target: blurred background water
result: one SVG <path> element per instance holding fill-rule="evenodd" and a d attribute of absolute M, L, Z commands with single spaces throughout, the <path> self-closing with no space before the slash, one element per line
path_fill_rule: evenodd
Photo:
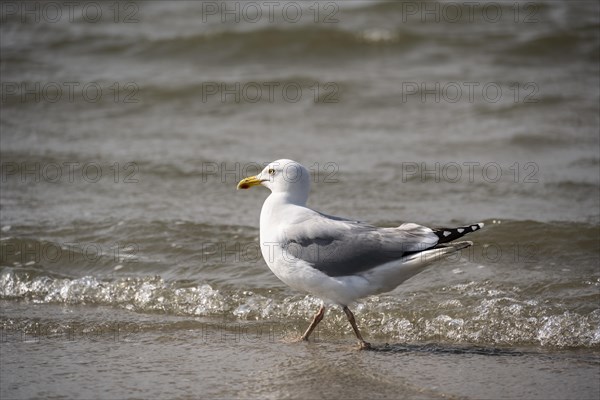
<path fill-rule="evenodd" d="M 481 397 L 598 398 L 600 335 L 600 148 L 599 5 L 597 1 L 457 2 L 326 1 L 320 2 L 143 1 L 135 2 L 2 2 L 0 33 L 1 116 L 0 293 L 2 308 L 2 397 L 91 396 L 99 389 L 82 383 L 93 376 L 106 397 L 174 396 L 253 397 L 366 397 L 375 393 L 396 397 Z M 289 289 L 272 275 L 259 255 L 258 216 L 267 191 L 236 192 L 235 183 L 278 158 L 295 158 L 314 173 L 310 207 L 390 227 L 407 221 L 440 226 L 485 221 L 486 229 L 470 238 L 477 243 L 467 255 L 438 263 L 391 293 L 363 300 L 354 308 L 365 335 L 376 343 L 403 343 L 365 359 L 343 347 L 353 336 L 340 310 L 330 311 L 318 333 L 320 348 L 283 344 L 278 339 L 299 334 L 320 302 Z M 518 365 L 534 368 L 526 382 L 510 377 Z M 315 370 L 335 385 L 328 390 L 313 382 Z M 480 368 L 495 371 L 498 381 L 475 376 Z M 399 356 L 412 367 L 398 373 Z M 470 372 L 454 377 L 452 364 Z M 433 379 L 425 381 L 410 371 L 423 371 Z M 39 366 L 56 362 L 55 374 Z M 207 363 L 190 365 L 189 354 Z M 221 384 L 222 373 L 238 383 Z"/>

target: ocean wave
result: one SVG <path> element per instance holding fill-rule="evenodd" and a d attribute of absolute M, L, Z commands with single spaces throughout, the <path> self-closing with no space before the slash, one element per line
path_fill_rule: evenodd
<path fill-rule="evenodd" d="M 95 222 L 74 221 L 71 226 L 51 231 L 42 226 L 30 228 L 15 226 L 7 226 L 0 243 L 0 266 L 25 269 L 32 280 L 40 274 L 50 273 L 72 278 L 77 278 L 91 274 L 102 277 L 112 277 L 116 274 L 143 275 L 154 272 L 176 277 L 181 274 L 187 277 L 209 276 L 214 277 L 210 272 L 223 265 L 228 261 L 236 261 L 243 267 L 259 258 L 256 229 L 227 225 L 215 225 L 183 221 L 130 221 L 104 220 Z M 240 250 L 247 259 L 242 265 L 237 254 L 227 257 L 226 247 Z M 91 233 L 85 237 L 78 233 L 78 225 L 86 223 Z M 14 235 L 14 231 L 22 231 L 21 235 Z M 53 240 L 47 239 L 52 234 Z"/>
<path fill-rule="evenodd" d="M 515 221 L 508 220 L 502 221 L 487 220 L 483 240 L 492 243 L 535 243 L 540 255 L 546 259 L 561 255 L 567 257 L 575 250 L 580 254 L 586 254 L 592 257 L 600 257 L 596 252 L 598 248 L 600 237 L 600 227 L 596 224 L 556 221 L 557 222 Z"/>
<path fill-rule="evenodd" d="M 570 61 L 574 57 L 585 57 L 590 60 L 596 59 L 597 55 L 598 38 L 597 31 L 597 25 L 590 25 L 571 31 L 553 31 L 539 34 L 517 42 L 509 47 L 505 48 L 505 55 L 519 57 L 520 61 L 536 58 L 554 57 L 558 56 L 556 60 Z"/>
<path fill-rule="evenodd" d="M 247 32 L 236 32 L 230 31 L 214 33 L 198 33 L 183 37 L 162 38 L 153 40 L 144 40 L 138 44 L 134 54 L 144 57 L 152 57 L 156 55 L 189 58 L 205 58 L 206 52 L 210 52 L 214 57 L 222 62 L 228 58 L 238 60 L 246 58 L 267 57 L 285 58 L 328 55 L 332 56 L 345 54 L 361 57 L 365 54 L 356 51 L 378 48 L 382 45 L 396 47 L 410 46 L 418 43 L 421 39 L 420 35 L 406 31 L 398 30 L 394 31 L 384 30 L 362 30 L 355 32 L 338 29 L 309 27 L 290 29 L 284 29 L 273 27 L 268 27 Z"/>
<path fill-rule="evenodd" d="M 432 342 L 467 343 L 475 345 L 516 346 L 531 345 L 554 348 L 598 348 L 600 344 L 600 308 L 577 312 L 529 297 L 507 288 L 501 288 L 488 281 L 446 286 L 438 289 L 454 298 L 436 303 L 430 294 L 421 293 L 407 298 L 387 296 L 371 297 L 355 306 L 357 320 L 366 335 L 381 340 L 408 342 Z M 42 276 L 29 280 L 17 271 L 5 269 L 0 277 L 0 299 L 22 300 L 45 304 L 102 305 L 116 307 L 139 313 L 151 313 L 195 317 L 218 317 L 233 320 L 290 323 L 301 329 L 321 303 L 311 296 L 282 296 L 281 292 L 263 293 L 255 291 L 229 291 L 215 288 L 207 283 L 191 285 L 187 282 L 167 282 L 159 277 L 132 278 L 104 281 L 89 276 L 77 279 L 61 279 Z M 320 337 L 338 334 L 351 335 L 345 316 L 338 310 L 331 311 L 320 327 Z"/>
<path fill-rule="evenodd" d="M 85 222 L 91 232 L 88 236 L 78 235 L 78 225 L 84 222 L 75 221 L 72 226 L 51 230 L 42 226 L 34 228 L 7 226 L 0 242 L 0 267 L 28 270 L 30 280 L 48 273 L 71 278 L 78 278 L 89 275 L 105 278 L 128 276 L 142 277 L 152 273 L 172 279 L 208 279 L 214 282 L 261 286 L 260 280 L 250 278 L 257 274 L 261 280 L 269 275 L 260 255 L 257 228 L 233 225 L 218 225 L 187 221 L 127 221 L 105 220 L 96 222 Z M 600 229 L 597 224 L 578 222 L 543 222 L 520 220 L 484 220 L 486 227 L 474 238 L 475 246 L 462 252 L 462 258 L 472 264 L 495 265 L 520 265 L 527 269 L 535 269 L 551 262 L 550 271 L 576 267 L 582 273 L 587 270 L 592 277 L 599 261 L 598 248 Z M 382 221 L 377 224 L 384 226 L 397 226 L 403 221 Z M 465 221 L 450 221 L 451 226 Z M 222 268 L 227 268 L 228 274 L 222 274 Z"/>
<path fill-rule="evenodd" d="M 144 315 L 161 314 L 173 316 L 219 318 L 234 321 L 280 322 L 301 331 L 321 302 L 314 297 L 296 294 L 275 279 L 265 266 L 258 250 L 258 230 L 254 227 L 209 224 L 187 221 L 140 221 L 87 222 L 90 234 L 79 239 L 110 250 L 97 260 L 97 246 L 86 256 L 85 248 L 71 245 L 60 247 L 60 243 L 71 243 L 80 231 L 81 221 L 63 228 L 5 226 L 0 244 L 0 299 L 45 304 L 87 305 L 115 307 Z M 398 342 L 441 342 L 501 346 L 537 346 L 555 348 L 598 348 L 600 344 L 599 274 L 597 269 L 600 229 L 597 224 L 516 220 L 485 220 L 486 226 L 474 239 L 476 245 L 458 259 L 442 262 L 397 289 L 396 293 L 367 298 L 355 305 L 356 316 L 366 335 L 375 339 Z M 333 310 L 324 321 L 320 335 L 352 335 L 343 313 Z M 121 259 L 114 259 L 113 241 L 129 241 L 139 243 L 138 248 L 121 251 Z M 53 252 L 39 250 L 46 247 L 65 250 L 60 263 L 40 262 L 35 257 L 53 257 Z M 239 243 L 253 245 L 253 257 L 234 255 Z M 386 221 L 384 225 L 397 225 L 397 221 Z M 128 262 L 127 257 L 135 257 L 135 262 Z"/>
<path fill-rule="evenodd" d="M 175 11 L 167 12 L 162 8 L 144 4 L 144 21 L 159 29 L 145 28 L 136 24 L 124 24 L 104 23 L 92 24 L 94 29 L 83 30 L 79 24 L 35 24 L 30 21 L 25 23 L 13 15 L 6 18 L 7 27 L 3 32 L 8 38 L 3 49 L 4 61 L 22 62 L 24 52 L 28 59 L 38 58 L 42 49 L 77 54 L 124 55 L 149 59 L 201 60 L 205 64 L 235 61 L 237 65 L 247 59 L 286 60 L 290 58 L 327 58 L 335 60 L 341 56 L 349 58 L 364 58 L 369 52 L 384 49 L 397 50 L 428 42 L 448 47 L 469 48 L 474 46 L 499 49 L 502 56 L 497 59 L 501 62 L 512 56 L 516 60 L 560 56 L 564 60 L 573 60 L 564 54 L 585 55 L 590 61 L 595 60 L 598 42 L 597 31 L 598 18 L 588 17 L 595 13 L 592 5 L 572 10 L 572 17 L 564 5 L 547 2 L 531 3 L 516 11 L 513 3 L 491 3 L 492 8 L 502 16 L 499 21 L 490 21 L 486 10 L 487 4 L 472 5 L 455 3 L 447 5 L 442 2 L 415 4 L 384 1 L 357 4 L 352 6 L 335 5 L 335 23 L 316 23 L 308 12 L 300 23 L 264 20 L 259 23 L 223 21 L 217 16 L 213 19 L 203 20 L 201 7 L 193 4 L 179 4 Z M 568 21 L 575 29 L 561 29 Z M 515 23 L 520 23 L 523 29 L 515 30 Z M 555 28 L 546 31 L 541 25 Z M 463 16 L 455 21 L 454 15 Z"/>

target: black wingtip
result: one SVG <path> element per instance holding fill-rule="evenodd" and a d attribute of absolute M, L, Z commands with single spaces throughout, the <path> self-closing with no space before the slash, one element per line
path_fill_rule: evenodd
<path fill-rule="evenodd" d="M 460 238 L 466 234 L 474 232 L 483 228 L 484 223 L 481 222 L 473 224 L 467 226 L 463 226 L 455 228 L 441 228 L 433 231 L 439 238 L 438 244 L 451 242 L 455 240 Z"/>

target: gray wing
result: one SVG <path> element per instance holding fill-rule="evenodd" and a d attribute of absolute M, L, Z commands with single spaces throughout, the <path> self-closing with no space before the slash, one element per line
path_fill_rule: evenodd
<path fill-rule="evenodd" d="M 360 222 L 343 219 L 314 212 L 308 214 L 305 219 L 290 225 L 284 230 L 281 245 L 292 256 L 302 260 L 329 276 L 337 276 L 357 274 L 368 270 L 385 263 L 396 260 L 407 254 L 425 250 L 434 246 L 438 243 L 438 236 L 429 228 L 415 224 L 404 224 L 396 228 L 380 228 Z"/>

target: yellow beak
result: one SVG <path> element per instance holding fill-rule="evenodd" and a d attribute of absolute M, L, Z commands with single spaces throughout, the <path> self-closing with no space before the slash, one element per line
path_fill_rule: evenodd
<path fill-rule="evenodd" d="M 249 189 L 250 187 L 260 185 L 262 181 L 256 176 L 251 176 L 240 181 L 237 186 L 237 189 Z"/>

